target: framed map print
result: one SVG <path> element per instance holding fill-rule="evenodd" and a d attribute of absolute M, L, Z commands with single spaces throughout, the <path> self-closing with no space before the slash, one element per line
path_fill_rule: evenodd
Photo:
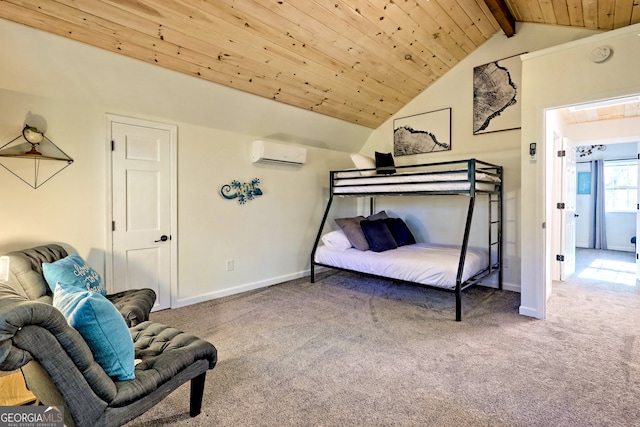
<path fill-rule="evenodd" d="M 521 128 L 521 78 L 522 66 L 520 55 L 516 55 L 475 67 L 473 73 L 473 134 L 477 134 L 516 129 Z"/>

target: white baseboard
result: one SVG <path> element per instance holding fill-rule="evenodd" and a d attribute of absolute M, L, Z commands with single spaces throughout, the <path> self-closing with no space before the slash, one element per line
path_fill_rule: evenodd
<path fill-rule="evenodd" d="M 217 291 L 207 293 L 196 296 L 177 300 L 177 305 L 171 308 L 179 308 L 202 302 L 237 294 L 270 286 L 310 275 L 310 269 L 298 272 L 271 278 Z M 478 285 L 498 289 L 497 277 L 495 275 Z M 503 282 L 503 289 L 506 290 L 521 293 L 520 285 Z M 319 266 L 315 268 L 316 274 L 332 269 Z M 535 315 L 525 314 L 521 306 L 521 314 L 537 317 Z"/>
<path fill-rule="evenodd" d="M 479 284 L 482 286 L 498 289 L 498 279 L 497 275 L 493 275 Z M 508 283 L 503 280 L 503 290 L 513 291 L 513 292 L 521 293 L 521 288 L 519 284 Z"/>
<path fill-rule="evenodd" d="M 177 302 L 176 308 L 182 307 L 219 298 L 237 294 L 257 289 L 264 288 L 269 286 L 304 277 L 309 275 L 311 271 L 307 270 L 299 272 L 250 283 L 222 290 L 199 295 L 195 297 L 180 299 Z"/>
<path fill-rule="evenodd" d="M 607 250 L 621 251 L 626 252 L 634 252 L 635 250 L 633 246 L 627 246 L 629 245 L 621 246 L 617 246 L 613 245 L 615 246 L 609 246 L 608 245 Z"/>
<path fill-rule="evenodd" d="M 258 281 L 218 291 L 203 294 L 193 297 L 185 298 L 177 300 L 177 305 L 171 308 L 179 308 L 202 302 L 237 294 L 270 286 L 310 275 L 310 270 L 305 270 L 299 272 Z M 519 284 L 508 283 L 503 281 L 503 290 L 511 291 L 521 293 L 521 288 Z M 484 282 L 479 285 L 498 289 L 497 276 L 494 275 Z M 537 317 L 535 311 L 520 307 L 520 314 L 533 317 Z M 317 274 L 331 269 L 319 266 L 314 269 Z"/>
<path fill-rule="evenodd" d="M 507 283 L 503 281 L 503 289 L 506 290 L 514 292 L 521 293 L 521 288 L 520 284 Z"/>
<path fill-rule="evenodd" d="M 535 318 L 539 319 L 543 319 L 544 317 L 539 314 L 535 308 L 527 307 L 521 305 L 519 309 L 519 314 L 526 316 Z"/>

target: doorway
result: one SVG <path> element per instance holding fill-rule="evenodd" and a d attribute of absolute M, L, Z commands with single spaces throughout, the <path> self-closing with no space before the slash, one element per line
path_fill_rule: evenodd
<path fill-rule="evenodd" d="M 578 162 L 585 161 L 584 157 L 604 157 L 622 159 L 637 158 L 637 147 L 640 140 L 640 123 L 637 117 L 625 117 L 625 110 L 629 105 L 633 108 L 637 108 L 639 100 L 637 96 L 633 96 L 584 104 L 577 106 L 546 110 L 545 120 L 547 128 L 547 147 L 554 147 L 550 134 L 556 140 L 558 133 L 572 142 L 570 149 L 579 154 Z M 611 254 L 604 251 L 600 253 L 578 249 L 576 253 L 576 275 L 602 277 L 606 274 L 610 278 L 619 276 L 624 283 L 629 283 L 628 272 L 628 257 L 635 263 L 637 258 L 634 245 L 631 245 L 630 238 L 637 234 L 637 210 L 634 201 L 634 211 L 620 214 L 631 217 L 631 227 L 622 238 L 622 244 L 619 236 Z M 557 259 L 556 249 L 560 248 L 566 231 L 561 221 L 562 216 L 556 213 L 552 216 L 551 251 L 546 254 L 552 267 L 563 260 Z M 561 194 L 560 188 L 567 171 L 558 167 L 557 161 L 553 167 L 549 168 L 550 174 L 547 181 L 555 193 Z M 547 284 L 547 297 L 551 295 L 552 281 L 565 280 L 557 272 L 562 270 L 556 266 L 552 270 L 551 280 Z M 613 153 L 623 147 L 625 142 L 631 147 L 631 153 Z M 609 156 L 601 156 L 604 150 L 598 147 L 616 147 L 609 150 Z M 611 116 L 608 120 L 596 120 L 605 116 L 609 113 L 620 117 Z M 578 240 L 583 237 L 579 223 L 576 227 L 579 233 Z M 578 200 L 576 215 L 580 215 L 580 200 Z M 555 209 L 557 199 L 550 205 Z M 617 224 L 620 219 L 608 220 Z M 578 181 L 582 178 L 578 167 Z M 614 258 L 627 259 L 623 262 Z M 577 182 L 579 192 L 581 183 Z M 583 123 L 575 118 L 582 118 Z"/>
<path fill-rule="evenodd" d="M 177 130 L 176 126 L 111 115 L 107 117 L 108 123 L 108 184 L 109 228 L 107 234 L 111 254 L 107 259 L 108 285 L 113 292 L 136 288 L 150 288 L 156 292 L 156 303 L 152 310 L 169 309 L 174 303 L 177 293 L 176 212 L 176 148 Z"/>
<path fill-rule="evenodd" d="M 591 280 L 600 280 L 604 283 L 617 283 L 628 286 L 636 286 L 635 237 L 637 233 L 638 173 L 638 143 L 627 143 L 585 145 L 576 147 L 578 154 L 583 161 L 578 163 L 578 190 L 576 196 L 577 230 L 576 251 L 579 270 L 576 275 Z"/>

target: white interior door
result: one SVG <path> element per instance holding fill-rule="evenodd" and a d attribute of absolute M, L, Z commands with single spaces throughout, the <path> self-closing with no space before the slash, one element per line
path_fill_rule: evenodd
<path fill-rule="evenodd" d="M 175 267 L 175 254 L 172 254 L 172 176 L 171 145 L 173 136 L 171 130 L 111 120 L 112 160 L 111 176 L 112 180 L 112 284 L 114 292 L 137 288 L 151 288 L 157 293 L 155 310 L 171 307 L 172 271 Z"/>
<path fill-rule="evenodd" d="M 576 262 L 576 219 L 577 179 L 576 153 L 567 138 L 563 138 L 563 150 L 565 150 L 564 162 L 565 178 L 563 188 L 563 198 L 565 205 L 563 216 L 563 241 L 562 254 L 564 254 L 564 261 L 562 264 L 560 280 L 564 280 L 575 272 Z"/>
<path fill-rule="evenodd" d="M 567 139 L 556 133 L 554 137 L 554 175 L 556 179 L 554 186 L 554 211 L 552 225 L 553 247 L 555 251 L 552 255 L 552 279 L 562 281 L 575 272 L 576 210 L 577 177 L 575 152 Z"/>

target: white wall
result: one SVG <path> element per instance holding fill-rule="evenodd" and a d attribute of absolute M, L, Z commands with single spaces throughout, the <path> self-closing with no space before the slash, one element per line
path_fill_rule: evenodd
<path fill-rule="evenodd" d="M 631 212 L 606 212 L 605 221 L 607 240 L 607 249 L 612 250 L 635 252 L 635 246 L 630 242 L 630 238 L 636 234 L 636 211 Z M 576 194 L 576 212 L 579 216 L 576 220 L 576 247 L 588 248 L 590 244 L 590 237 L 594 223 L 593 212 L 593 192 L 586 194 Z M 638 152 L 636 141 L 628 143 L 617 143 L 605 144 L 606 149 L 602 151 L 595 151 L 578 159 L 585 163 L 578 162 L 577 167 L 577 172 L 591 172 L 591 165 L 589 161 L 603 159 L 636 159 Z M 636 127 L 635 132 L 640 134 L 640 127 Z M 626 122 L 635 122 L 630 120 Z"/>
<path fill-rule="evenodd" d="M 550 216 L 550 203 L 545 203 L 544 190 L 548 185 L 546 181 L 547 161 L 544 155 L 539 156 L 537 162 L 530 163 L 526 157 L 529 142 L 538 142 L 541 153 L 550 153 L 545 141 L 544 110 L 552 108 L 619 96 L 640 92 L 640 75 L 637 71 L 640 64 L 640 25 L 634 25 L 524 56 L 523 65 L 523 91 L 521 149 L 521 192 L 527 197 L 522 200 L 521 230 L 522 266 L 521 278 L 522 294 L 520 312 L 544 319 L 546 306 L 547 285 L 550 281 L 548 263 L 545 250 L 548 246 L 547 229 L 541 227 Z M 614 52 L 611 58 L 605 62 L 597 64 L 589 60 L 590 52 L 599 45 L 609 45 Z"/>
<path fill-rule="evenodd" d="M 574 145 L 604 144 L 607 150 L 601 151 L 597 150 L 579 159 L 584 160 L 615 159 L 633 159 L 637 157 L 640 138 L 640 117 L 627 117 L 629 118 L 592 122 L 569 124 L 565 128 L 566 135 L 573 141 Z M 631 236 L 636 235 L 636 212 L 611 212 L 606 214 L 607 240 L 607 249 L 634 252 L 636 248 L 630 241 Z M 590 205 L 592 195 L 577 195 L 578 207 L 585 207 L 584 211 L 580 210 L 577 224 L 578 230 L 576 244 L 580 247 L 588 247 L 587 230 L 593 219 L 592 212 L 587 211 L 586 207 Z"/>
<path fill-rule="evenodd" d="M 635 245 L 630 242 L 631 237 L 636 235 L 636 216 L 635 212 L 611 212 L 606 214 L 607 250 L 613 250 L 631 252 L 635 252 Z"/>
<path fill-rule="evenodd" d="M 393 152 L 393 119 L 450 107 L 452 108 L 452 151 L 396 157 L 396 164 L 414 164 L 459 159 L 474 158 L 504 166 L 504 284 L 507 289 L 520 290 L 521 240 L 520 236 L 521 204 L 520 178 L 521 172 L 521 141 L 520 130 L 505 131 L 473 136 L 472 126 L 473 98 L 472 75 L 475 66 L 526 52 L 534 51 L 591 35 L 596 33 L 588 30 L 536 24 L 518 24 L 516 36 L 509 38 L 500 33 L 491 38 L 375 131 L 362 149 L 363 154 L 372 156 L 375 151 Z M 433 198 L 390 199 L 377 206 L 385 207 L 395 214 L 410 219 L 409 225 L 418 230 L 419 237 L 437 242 L 460 243 L 466 215 L 466 204 L 464 200 L 448 197 Z M 479 214 L 474 220 L 480 228 L 475 230 L 485 234 L 482 205 L 475 209 Z M 472 244 L 484 238 L 483 234 L 471 240 Z"/>
<path fill-rule="evenodd" d="M 523 64 L 522 130 L 472 135 L 472 67 L 526 51 L 530 52 L 596 34 L 589 30 L 531 24 L 518 25 L 518 34 L 509 39 L 498 33 L 375 131 L 212 84 L 0 19 L 0 38 L 12 42 L 0 44 L 0 141 L 8 141 L 18 135 L 29 113 L 46 119 L 48 136 L 75 159 L 75 163 L 38 190 L 33 190 L 6 171 L 0 168 L 3 207 L 0 211 L 0 252 L 53 241 L 69 243 L 98 270 L 104 265 L 106 202 L 105 187 L 106 144 L 105 113 L 112 113 L 178 125 L 179 300 L 184 304 L 269 283 L 300 274 L 308 269 L 308 256 L 326 197 L 327 169 L 351 166 L 346 153 L 360 150 L 365 154 L 392 149 L 393 119 L 452 106 L 452 152 L 399 157 L 398 164 L 415 163 L 474 157 L 505 166 L 505 281 L 517 288 L 522 277 L 522 314 L 538 315 L 543 284 L 542 249 L 544 212 L 541 201 L 543 162 L 528 163 L 528 142 L 537 141 L 543 152 L 542 109 L 640 91 L 637 29 L 619 30 L 544 56 L 533 56 Z M 304 144 L 310 148 L 309 163 L 299 170 L 252 166 L 248 161 L 250 141 L 257 137 Z M 220 186 L 234 179 L 247 180 L 260 177 L 265 195 L 242 207 L 217 195 Z M 590 64 L 587 54 L 603 40 L 614 48 L 614 56 L 604 64 Z M 426 223 L 424 228 L 444 238 L 448 229 Z M 224 272 L 225 259 L 235 258 L 236 270 Z M 422 204 L 402 208 L 422 212 Z"/>
<path fill-rule="evenodd" d="M 329 169 L 350 167 L 349 152 L 358 150 L 372 131 L 366 128 L 250 95 L 6 21 L 0 19 L 0 39 L 12 42 L 0 43 L 0 146 L 19 135 L 26 119 L 45 121 L 47 136 L 76 161 L 36 191 L 1 167 L 0 253 L 49 242 L 61 242 L 88 259 L 89 263 L 103 274 L 106 254 L 106 167 L 107 161 L 106 114 L 110 113 L 178 125 L 178 224 L 178 284 L 180 305 L 274 283 L 304 274 L 309 268 L 309 256 L 326 198 Z M 307 145 L 309 151 L 307 164 L 301 168 L 250 164 L 250 143 L 255 137 Z M 242 206 L 219 196 L 219 188 L 233 180 L 248 181 L 259 177 L 264 195 Z M 226 259 L 235 259 L 235 271 L 226 272 Z"/>

